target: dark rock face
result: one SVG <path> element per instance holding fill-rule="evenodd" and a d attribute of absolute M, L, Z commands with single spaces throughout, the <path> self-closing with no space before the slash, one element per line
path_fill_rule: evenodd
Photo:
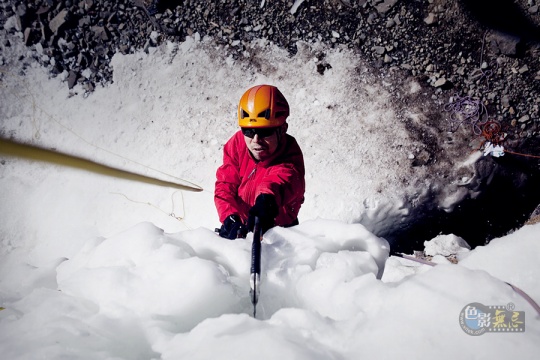
<path fill-rule="evenodd" d="M 434 206 L 434 202 L 426 201 L 411 210 L 411 214 L 407 222 L 379 234 L 387 239 L 391 243 L 393 252 L 412 253 L 413 250 L 423 250 L 423 242 L 441 234 L 447 234 L 452 233 L 465 239 L 472 248 L 487 244 L 491 239 L 502 236 L 521 227 L 531 218 L 535 216 L 535 210 L 540 203 L 540 159 L 530 158 L 518 155 L 506 154 L 501 158 L 485 157 L 481 158 L 476 164 L 476 180 L 464 186 L 466 196 L 450 213 Z M 521 152 L 528 153 L 540 150 L 540 141 L 536 139 L 528 139 L 522 143 Z"/>
<path fill-rule="evenodd" d="M 532 5 L 534 1 L 518 2 L 510 0 L 460 0 L 464 7 L 468 12 L 470 16 L 474 18 L 486 27 L 514 36 L 528 40 L 540 41 L 540 24 L 528 15 L 535 14 L 538 10 L 538 5 Z"/>
<path fill-rule="evenodd" d="M 489 140 L 500 140 L 505 147 L 521 155 L 509 154 L 497 159 L 486 158 L 478 163 L 475 179 L 464 187 L 464 199 L 450 214 L 436 207 L 437 189 L 420 204 L 412 207 L 408 221 L 380 234 L 407 250 L 442 232 L 452 232 L 477 245 L 520 226 L 540 201 L 537 188 L 539 167 L 538 159 L 527 155 L 539 156 L 540 56 L 538 0 L 311 0 L 300 1 L 284 0 L 262 1 L 240 0 L 215 1 L 199 0 L 37 0 L 20 1 L 0 0 L 0 32 L 21 34 L 32 55 L 55 76 L 62 74 L 70 90 L 80 84 L 86 93 L 112 81 L 111 57 L 117 52 L 131 53 L 160 45 L 167 41 L 182 42 L 189 36 L 210 36 L 236 59 L 249 62 L 243 55 L 252 39 L 265 38 L 293 54 L 298 51 L 297 42 L 322 42 L 331 47 L 346 46 L 371 64 L 371 71 L 398 87 L 407 79 L 415 79 L 434 101 L 429 105 L 411 97 L 396 97 L 395 104 L 413 139 L 426 145 L 411 161 L 411 166 L 436 168 L 440 162 L 452 163 L 452 155 L 444 152 L 440 142 L 459 142 L 464 144 L 463 154 L 474 149 L 466 143 L 488 139 L 484 123 L 495 121 L 500 127 L 497 135 L 490 135 Z M 428 120 L 422 125 L 409 120 L 403 114 L 411 107 L 422 110 Z M 321 53 L 315 69 L 322 77 L 331 66 Z M 9 41 L 4 40 L 0 47 L 10 46 Z M 470 220 L 470 227 L 458 225 Z M 5 62 L 0 55 L 0 66 Z"/>

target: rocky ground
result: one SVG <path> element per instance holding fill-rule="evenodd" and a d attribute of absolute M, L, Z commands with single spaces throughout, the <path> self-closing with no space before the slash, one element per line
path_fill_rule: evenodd
<path fill-rule="evenodd" d="M 412 162 L 412 166 L 429 165 L 442 160 L 441 142 L 459 141 L 468 146 L 467 151 L 478 148 L 483 139 L 502 144 L 520 154 L 518 162 L 494 164 L 492 159 L 479 164 L 479 173 L 490 177 L 496 166 L 501 165 L 513 180 L 517 173 L 525 174 L 527 191 L 535 187 L 530 184 L 540 173 L 540 147 L 539 93 L 540 85 L 540 23 L 539 0 L 273 0 L 228 0 L 224 1 L 190 0 L 28 0 L 23 2 L 12 0 L 0 0 L 0 48 L 4 51 L 10 47 L 9 35 L 20 35 L 30 51 L 20 58 L 22 72 L 27 58 L 35 58 L 55 76 L 62 76 L 71 90 L 78 82 L 88 92 L 113 81 L 109 61 L 115 52 L 130 53 L 162 44 L 167 41 L 181 42 L 188 36 L 210 36 L 237 60 L 251 61 L 247 51 L 251 39 L 265 38 L 295 54 L 298 41 L 326 43 L 329 47 L 344 46 L 358 53 L 371 67 L 373 74 L 391 84 L 396 96 L 394 107 L 405 111 L 409 108 L 421 109 L 437 134 L 448 133 L 447 138 L 436 135 L 430 140 L 428 133 L 411 122 L 410 133 L 427 146 Z M 431 97 L 431 103 L 404 94 L 401 84 L 412 78 L 416 79 Z M 321 52 L 315 65 L 321 75 L 333 65 L 325 61 L 325 54 Z M 532 211 L 540 200 L 537 189 L 527 206 Z M 0 56 L 0 66 L 11 60 Z M 488 121 L 495 121 L 488 126 L 482 124 Z M 517 224 L 514 220 L 506 229 Z M 459 130 L 459 136 L 451 136 Z"/>

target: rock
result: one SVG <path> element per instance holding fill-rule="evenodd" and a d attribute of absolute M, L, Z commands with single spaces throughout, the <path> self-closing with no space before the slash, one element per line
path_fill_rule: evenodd
<path fill-rule="evenodd" d="M 41 6 L 37 11 L 36 14 L 38 15 L 42 15 L 48 13 L 51 8 L 49 6 L 43 5 L 45 6 Z"/>
<path fill-rule="evenodd" d="M 78 23 L 79 27 L 89 26 L 91 23 L 91 21 L 90 16 L 85 16 L 81 18 L 80 18 Z"/>
<path fill-rule="evenodd" d="M 70 70 L 68 76 L 67 75 L 68 88 L 71 89 L 75 86 L 79 77 L 79 74 L 76 72 L 72 70 Z"/>
<path fill-rule="evenodd" d="M 10 17 L 9 17 L 4 24 L 4 29 L 9 31 L 13 29 L 15 29 L 17 31 L 22 31 L 21 19 L 20 18 L 18 15 L 14 15 Z"/>
<path fill-rule="evenodd" d="M 537 5 L 535 5 L 528 8 L 528 12 L 532 14 L 536 14 L 538 12 L 539 6 Z"/>
<path fill-rule="evenodd" d="M 518 120 L 519 123 L 525 123 L 529 121 L 530 119 L 529 115 L 525 115 L 520 118 Z"/>
<path fill-rule="evenodd" d="M 21 4 L 17 6 L 16 10 L 16 14 L 21 17 L 24 17 L 27 13 L 27 8 L 25 4 Z"/>
<path fill-rule="evenodd" d="M 65 23 L 67 14 L 68 14 L 68 11 L 69 10 L 65 9 L 61 11 L 49 22 L 49 29 L 56 35 L 61 26 Z"/>
<path fill-rule="evenodd" d="M 424 22 L 428 25 L 432 25 L 437 23 L 437 18 L 436 14 L 430 12 L 426 18 L 424 18 Z"/>
<path fill-rule="evenodd" d="M 525 223 L 528 225 L 532 225 L 540 222 L 540 205 L 538 205 L 534 211 L 531 214 L 528 221 Z"/>
<path fill-rule="evenodd" d="M 384 14 L 390 10 L 397 2 L 399 0 L 384 0 L 383 2 L 375 6 L 375 7 L 379 14 Z"/>
<path fill-rule="evenodd" d="M 290 14 L 294 15 L 297 11 L 297 10 L 304 1 L 305 0 L 296 0 L 290 9 Z"/>
<path fill-rule="evenodd" d="M 37 45 L 36 43 L 35 49 L 37 53 L 37 54 L 42 55 L 44 54 L 44 49 L 42 45 L 43 44 L 38 43 Z"/>
<path fill-rule="evenodd" d="M 516 56 L 518 52 L 518 47 L 522 41 L 519 37 L 511 35 L 496 31 L 490 35 L 486 38 L 490 45 L 492 51 L 497 54 L 501 53 L 502 54 L 510 56 Z"/>
<path fill-rule="evenodd" d="M 23 37 L 24 35 L 24 43 L 27 47 L 28 46 L 31 44 L 31 31 L 32 29 L 28 27 L 24 31 Z"/>
<path fill-rule="evenodd" d="M 94 90 L 94 85 L 90 82 L 85 82 L 83 85 L 83 89 L 87 92 L 93 92 Z"/>
<path fill-rule="evenodd" d="M 528 72 L 529 69 L 527 65 L 522 66 L 518 71 L 521 74 Z"/>
<path fill-rule="evenodd" d="M 79 53 L 77 59 L 76 64 L 80 67 L 84 68 L 88 66 L 88 60 L 86 56 L 82 53 Z"/>
<path fill-rule="evenodd" d="M 97 38 L 101 39 L 101 40 L 105 41 L 109 40 L 109 37 L 106 30 L 103 26 L 92 26 L 91 29 Z"/>
<path fill-rule="evenodd" d="M 379 55 L 383 55 L 384 54 L 386 50 L 385 47 L 381 46 L 374 46 L 372 49 L 375 53 Z"/>
<path fill-rule="evenodd" d="M 503 96 L 501 99 L 501 104 L 504 108 L 508 108 L 510 105 L 510 100 L 508 96 Z"/>
<path fill-rule="evenodd" d="M 411 165 L 414 167 L 427 165 L 431 159 L 431 154 L 423 148 L 415 157 Z"/>
<path fill-rule="evenodd" d="M 375 23 L 375 19 L 378 17 L 377 13 L 373 12 L 371 12 L 368 16 L 367 20 L 368 24 L 374 25 L 373 24 Z"/>
<path fill-rule="evenodd" d="M 440 78 L 432 85 L 437 88 L 442 87 L 447 83 L 447 82 L 446 78 Z"/>

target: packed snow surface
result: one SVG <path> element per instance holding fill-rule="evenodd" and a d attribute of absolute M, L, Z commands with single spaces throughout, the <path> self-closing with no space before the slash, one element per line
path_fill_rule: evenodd
<path fill-rule="evenodd" d="M 34 65 L 25 70 L 27 75 L 6 71 L 0 92 L 1 135 L 170 181 L 172 175 L 205 188 L 201 193 L 178 191 L 2 155 L 0 169 L 0 243 L 0 350 L 3 359 L 360 359 L 413 359 L 502 358 L 536 359 L 540 351 L 540 316 L 506 281 L 520 288 L 539 301 L 540 224 L 527 226 L 470 252 L 460 239 L 448 234 L 425 244 L 439 265 L 431 267 L 388 255 L 388 243 L 372 232 L 401 218 L 400 190 L 411 171 L 407 157 L 414 147 L 388 103 L 386 85 L 371 77 L 357 59 L 345 50 L 327 51 L 326 60 L 333 66 L 322 76 L 315 71 L 315 50 L 303 44 L 294 58 L 267 44 L 255 41 L 247 54 L 260 66 L 251 68 L 224 55 L 210 40 L 193 38 L 178 46 L 172 44 L 146 53 L 113 57 L 115 83 L 85 97 L 79 88 L 69 92 L 59 78 L 48 79 L 45 71 Z M 291 102 L 290 131 L 305 152 L 307 192 L 298 227 L 270 229 L 263 238 L 261 292 L 255 319 L 249 296 L 249 274 L 252 237 L 228 242 L 212 232 L 219 225 L 213 202 L 213 184 L 223 145 L 236 130 L 236 104 L 244 90 L 260 82 L 277 85 Z M 515 310 L 525 312 L 525 331 L 518 333 L 487 333 L 477 337 L 466 334 L 459 324 L 460 313 L 470 303 L 503 306 L 513 303 Z M 460 251 L 459 265 L 450 264 L 442 255 Z M 361 218 L 366 226 L 354 222 Z"/>

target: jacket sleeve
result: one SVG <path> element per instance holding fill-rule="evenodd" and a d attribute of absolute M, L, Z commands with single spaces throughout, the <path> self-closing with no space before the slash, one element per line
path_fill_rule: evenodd
<path fill-rule="evenodd" d="M 290 214 L 294 217 L 292 220 L 297 216 L 300 205 L 303 200 L 305 189 L 305 182 L 303 173 L 292 164 L 282 164 L 277 166 L 273 166 L 268 173 L 262 180 L 258 186 L 256 191 L 257 195 L 265 193 L 266 194 L 271 194 L 275 196 L 278 207 L 285 208 L 286 212 L 294 211 L 294 214 Z M 298 204 L 292 204 L 299 202 Z"/>
<path fill-rule="evenodd" d="M 240 181 L 238 158 L 234 144 L 234 136 L 225 144 L 223 155 L 223 163 L 218 169 L 216 173 L 216 181 L 215 186 L 214 199 L 220 222 L 224 221 L 226 217 L 232 214 L 241 214 L 238 202 L 238 189 L 240 185 Z"/>
<path fill-rule="evenodd" d="M 304 200 L 305 186 L 305 174 L 303 156 L 295 141 L 294 140 L 289 149 L 289 155 L 287 160 L 277 165 L 271 166 L 265 177 L 260 182 L 257 187 L 256 196 L 263 193 L 275 195 L 279 210 L 279 214 L 276 220 L 278 224 L 286 224 L 290 223 L 296 219 L 299 213 L 300 207 Z"/>

